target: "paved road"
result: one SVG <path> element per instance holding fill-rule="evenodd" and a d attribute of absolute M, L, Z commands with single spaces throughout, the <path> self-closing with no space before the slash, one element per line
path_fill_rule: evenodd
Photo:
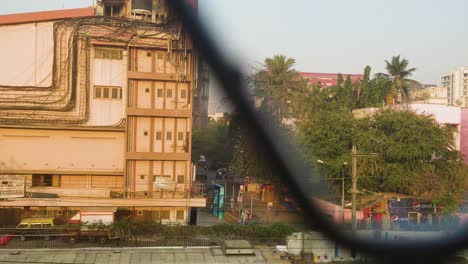
<path fill-rule="evenodd" d="M 0 263 L 9 263 L 13 264 L 24 263 L 93 263 L 100 264 L 113 263 L 127 264 L 176 263 L 202 263 L 206 264 L 211 263 L 290 263 L 284 260 L 280 260 L 280 252 L 276 252 L 273 248 L 266 247 L 255 249 L 255 256 L 224 256 L 220 248 L 177 248 L 173 249 L 167 248 L 139 249 L 130 248 L 124 249 L 91 249 L 45 250 L 24 250 L 20 251 L 4 250 L 0 250 Z"/>

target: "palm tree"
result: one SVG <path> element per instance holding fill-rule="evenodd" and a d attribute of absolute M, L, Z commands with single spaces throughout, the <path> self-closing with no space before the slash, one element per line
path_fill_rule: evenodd
<path fill-rule="evenodd" d="M 282 55 L 276 55 L 272 58 L 266 58 L 262 70 L 255 75 L 255 95 L 263 99 L 261 108 L 271 113 L 275 118 L 277 122 L 281 122 L 282 117 L 286 115 L 288 111 L 287 101 L 290 99 L 288 95 L 293 87 L 298 75 L 296 71 L 293 68 L 295 60 Z"/>
<path fill-rule="evenodd" d="M 400 92 L 401 93 L 403 101 L 406 102 L 410 99 L 410 92 L 411 84 L 420 84 L 414 80 L 408 79 L 417 68 L 408 68 L 409 61 L 403 57 L 401 60 L 400 55 L 397 56 L 393 56 L 391 62 L 385 60 L 386 64 L 386 69 L 390 77 L 390 87 L 389 91 L 386 96 L 387 104 L 394 104 Z"/>

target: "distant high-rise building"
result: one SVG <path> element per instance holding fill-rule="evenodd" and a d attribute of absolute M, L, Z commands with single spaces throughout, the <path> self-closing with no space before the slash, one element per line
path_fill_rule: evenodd
<path fill-rule="evenodd" d="M 441 80 L 442 87 L 447 88 L 447 104 L 450 105 L 464 106 L 468 106 L 468 67 L 458 67 L 457 69 L 443 76 Z"/>
<path fill-rule="evenodd" d="M 209 81 L 210 71 L 208 66 L 203 60 L 199 60 L 198 69 L 197 68 L 198 77 L 196 81 L 196 88 L 194 89 L 193 104 L 193 128 L 203 128 L 207 127 L 209 118 L 208 117 L 209 95 Z"/>

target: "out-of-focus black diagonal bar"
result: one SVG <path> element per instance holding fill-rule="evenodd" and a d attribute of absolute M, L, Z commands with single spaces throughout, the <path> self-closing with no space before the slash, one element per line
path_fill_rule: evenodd
<path fill-rule="evenodd" d="M 387 262 L 398 263 L 441 263 L 446 257 L 463 248 L 468 242 L 468 238 L 461 236 L 454 239 L 428 243 L 405 241 L 394 243 L 353 239 L 346 235 L 336 226 L 324 219 L 318 209 L 311 204 L 310 199 L 313 194 L 317 197 L 314 186 L 305 175 L 311 175 L 311 170 L 307 169 L 301 162 L 295 147 L 282 137 L 274 128 L 269 126 L 265 119 L 260 116 L 249 102 L 242 74 L 237 69 L 234 65 L 230 64 L 217 47 L 206 30 L 202 26 L 192 10 L 184 0 L 168 0 L 169 5 L 177 14 L 191 37 L 195 46 L 204 59 L 211 67 L 222 85 L 223 89 L 240 114 L 241 118 L 269 159 L 269 163 L 274 166 L 281 178 L 296 197 L 304 210 L 304 218 L 306 223 L 317 228 L 326 235 L 347 246 L 369 254 L 379 259 L 379 263 Z"/>

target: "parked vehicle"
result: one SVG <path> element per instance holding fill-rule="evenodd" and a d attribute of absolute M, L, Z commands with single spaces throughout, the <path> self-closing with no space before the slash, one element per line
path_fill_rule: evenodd
<path fill-rule="evenodd" d="M 27 239 L 28 235 L 33 236 L 41 236 L 46 240 L 50 240 L 53 234 L 60 234 L 64 232 L 64 227 L 60 228 L 56 225 L 57 221 L 53 218 L 28 218 L 23 220 L 16 226 L 16 234 L 21 236 L 20 237 L 23 242 Z"/>
<path fill-rule="evenodd" d="M 54 228 L 55 226 L 56 221 L 54 221 L 54 218 L 26 218 L 28 219 L 24 219 L 17 225 L 16 229 L 21 231 L 26 230 L 48 230 Z"/>
<path fill-rule="evenodd" d="M 115 211 L 80 211 L 68 221 L 68 224 L 79 224 L 80 228 L 78 232 L 71 233 L 70 242 L 73 243 L 79 240 L 85 239 L 92 242 L 94 241 L 98 241 L 103 244 L 108 240 L 119 239 L 121 238 L 121 233 L 111 227 L 115 219 Z"/>
<path fill-rule="evenodd" d="M 103 244 L 109 240 L 122 238 L 119 231 L 112 228 L 115 212 L 111 211 L 97 211 L 87 212 L 81 211 L 74 216 L 64 225 L 57 225 L 55 218 L 30 218 L 22 220 L 17 226 L 15 234 L 20 236 L 21 240 L 24 241 L 30 238 L 42 238 L 45 240 L 49 240 L 53 237 L 60 237 L 67 240 L 71 243 L 74 243 L 79 240 L 97 241 Z"/>

